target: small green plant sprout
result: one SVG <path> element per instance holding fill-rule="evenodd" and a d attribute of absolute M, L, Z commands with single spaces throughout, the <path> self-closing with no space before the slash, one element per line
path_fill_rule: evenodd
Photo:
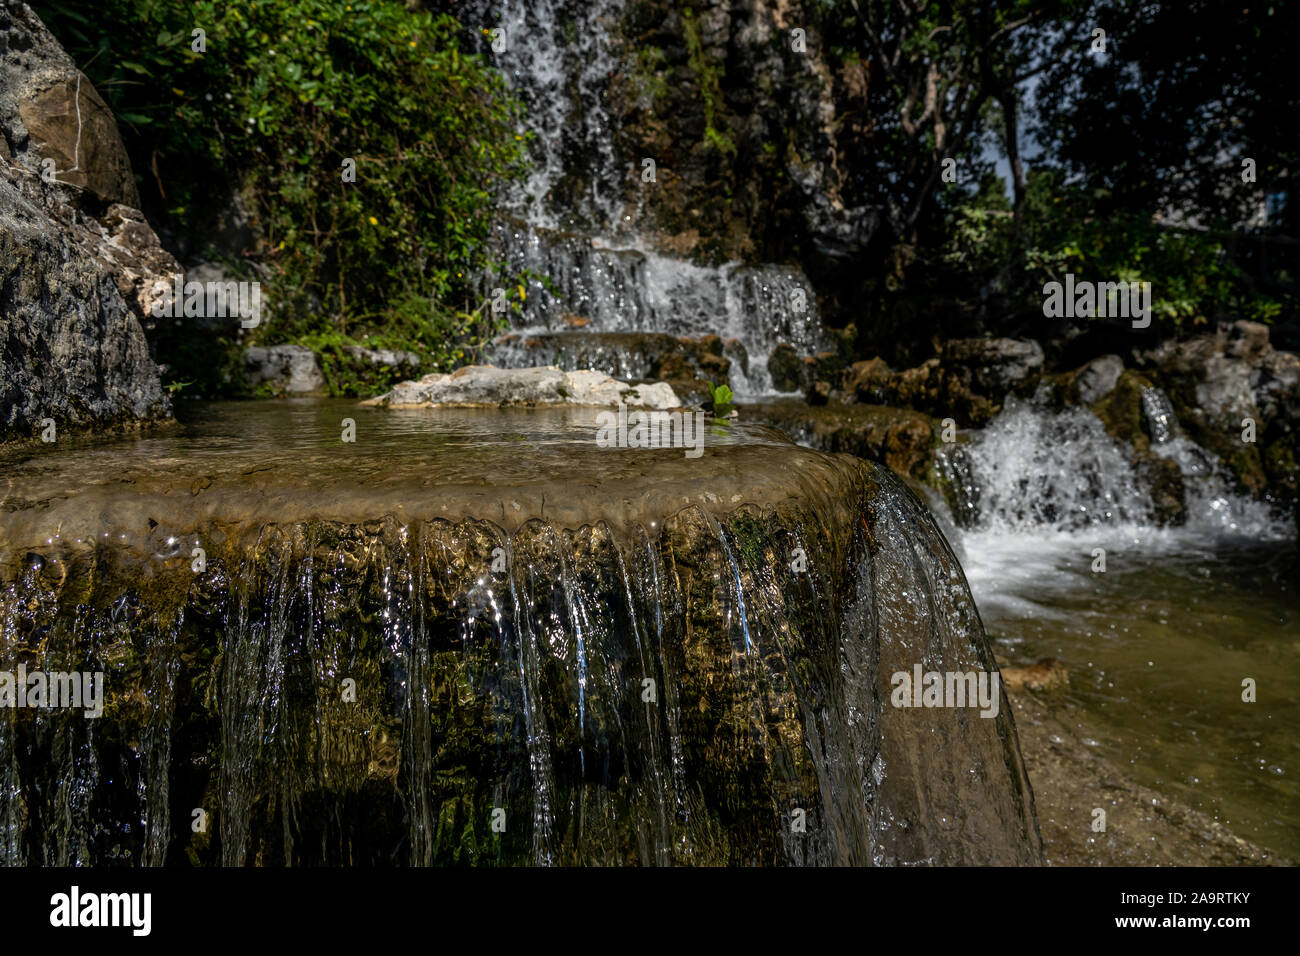
<path fill-rule="evenodd" d="M 732 390 L 725 384 L 714 386 L 710 383 L 710 388 L 713 404 L 714 415 L 718 418 L 726 418 L 730 415 L 733 396 Z"/>

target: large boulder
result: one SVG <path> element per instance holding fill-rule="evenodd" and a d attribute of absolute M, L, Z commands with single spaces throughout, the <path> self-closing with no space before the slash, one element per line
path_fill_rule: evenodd
<path fill-rule="evenodd" d="M 512 332 L 502 336 L 494 343 L 493 357 L 503 365 L 520 366 L 555 366 L 567 371 L 593 369 L 619 379 L 658 380 L 686 383 L 698 381 L 716 384 L 730 383 L 732 360 L 724 352 L 730 352 L 741 360 L 743 373 L 746 359 L 743 348 L 737 340 L 725 340 L 716 335 L 678 336 L 657 332 L 598 332 L 582 330 L 587 320 L 571 315 L 568 320 L 574 330 L 554 332 Z"/>
<path fill-rule="evenodd" d="M 6 304 L 0 312 L 0 440 L 34 435 L 45 420 L 76 427 L 134 423 L 168 417 L 170 409 L 145 333 L 150 324 L 149 291 L 157 281 L 169 282 L 179 268 L 136 207 L 138 199 L 125 150 L 106 105 L 29 7 L 20 3 L 0 2 L 0 301 Z"/>
<path fill-rule="evenodd" d="M 988 423 L 998 411 L 1001 393 L 996 399 L 979 391 L 971 368 L 960 364 L 949 366 L 936 357 L 929 359 L 918 366 L 897 372 L 892 370 L 879 358 L 853 364 L 843 375 L 845 400 L 867 404 L 879 404 L 913 409 L 940 419 L 951 418 L 964 427 L 979 427 Z"/>
<path fill-rule="evenodd" d="M 904 478 L 921 483 L 931 483 L 938 424 L 930 417 L 918 412 L 875 405 L 830 403 L 814 406 L 797 401 L 786 400 L 745 406 L 743 420 L 765 423 L 782 430 L 801 445 L 828 452 L 850 454 L 885 465 Z"/>
<path fill-rule="evenodd" d="M 59 181 L 85 190 L 104 202 L 139 206 L 139 198 L 129 162 L 111 112 L 89 81 L 78 71 L 69 74 L 59 62 L 45 59 L 41 75 L 29 77 L 27 88 L 31 91 L 17 101 L 18 113 L 33 148 L 46 160 L 52 162 Z"/>

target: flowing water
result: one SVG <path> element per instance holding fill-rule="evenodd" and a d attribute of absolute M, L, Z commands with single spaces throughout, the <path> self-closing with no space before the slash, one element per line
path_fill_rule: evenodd
<path fill-rule="evenodd" d="M 994 661 L 957 563 L 927 512 L 895 477 L 867 463 L 798 448 L 768 429 L 712 425 L 701 459 L 685 459 L 681 449 L 598 449 L 594 409 L 387 411 L 336 401 L 183 404 L 183 424 L 169 433 L 4 449 L 0 485 L 0 671 L 103 672 L 107 690 L 102 718 L 67 709 L 0 709 L 0 861 L 10 864 L 796 864 L 1039 863 L 1042 852 L 1006 699 L 989 720 L 959 709 L 890 707 L 891 674 L 923 668 L 990 673 Z"/>
<path fill-rule="evenodd" d="M 1169 401 L 1154 389 L 1144 402 L 1153 451 L 1177 461 L 1186 481 L 1188 521 L 1183 527 L 1157 527 L 1126 448 L 1106 435 L 1099 421 L 1085 410 L 1052 411 L 1016 402 L 948 462 L 949 476 L 961 491 L 955 510 L 965 528 L 956 534 L 967 578 L 999 655 L 1017 666 L 1054 656 L 1070 670 L 1066 710 L 1088 744 L 1129 770 L 1138 782 L 1207 813 L 1234 832 L 1292 859 L 1300 858 L 1300 574 L 1293 524 L 1266 504 L 1234 495 L 1216 461 L 1181 435 Z M 1242 701 L 1244 679 L 1257 683 L 1256 703 Z"/>
<path fill-rule="evenodd" d="M 798 269 L 774 265 L 703 267 L 642 248 L 607 248 L 576 234 L 549 234 L 521 223 L 502 221 L 497 226 L 498 244 L 514 268 L 526 268 L 551 280 L 530 279 L 519 334 L 496 348 L 492 359 L 507 367 L 526 367 L 537 363 L 537 354 L 521 346 L 530 332 L 565 330 L 580 319 L 582 333 L 644 332 L 691 336 L 715 334 L 740 345 L 727 356 L 733 358 L 732 386 L 736 394 L 749 399 L 774 392 L 766 360 L 777 344 L 788 343 L 801 355 L 817 353 L 824 345 L 819 314 L 808 281 Z M 619 367 L 611 364 L 598 367 L 607 374 L 619 374 Z"/>
<path fill-rule="evenodd" d="M 478 34 L 478 49 L 498 66 L 526 109 L 523 131 L 529 135 L 530 174 L 502 199 L 511 216 L 498 220 L 495 237 L 496 256 L 511 276 L 529 270 L 523 309 L 515 324 L 521 333 L 563 330 L 576 319 L 587 332 L 662 332 L 694 336 L 713 334 L 736 340 L 750 359 L 731 379 L 735 394 L 752 398 L 774 392 L 766 361 L 774 346 L 788 342 L 803 356 L 824 348 L 813 287 L 797 267 L 773 264 L 704 266 L 659 251 L 641 229 L 640 214 L 644 190 L 666 187 L 642 179 L 644 157 L 619 155 L 614 147 L 618 115 L 609 103 L 611 78 L 629 69 L 617 32 L 624 5 L 621 0 L 576 3 L 559 0 L 470 4 L 461 19 L 472 27 L 497 31 L 495 36 Z M 536 356 L 507 343 L 490 354 L 493 361 L 512 368 L 536 364 Z M 613 366 L 598 369 L 615 375 Z"/>
<path fill-rule="evenodd" d="M 994 660 L 979 617 L 1013 664 L 1057 656 L 1071 670 L 1066 702 L 1088 741 L 1154 789 L 1175 795 L 1265 846 L 1300 859 L 1300 649 L 1294 528 L 1263 505 L 1236 497 L 1214 459 L 1181 435 L 1167 398 L 1153 390 L 1142 398 L 1154 453 L 1176 462 L 1186 482 L 1187 525 L 1161 529 L 1130 455 L 1087 413 L 1011 404 L 989 428 L 941 459 L 957 527 L 951 547 L 917 499 L 882 468 L 797 448 L 766 429 L 712 425 L 704 458 L 688 462 L 679 450 L 596 449 L 596 410 L 394 412 L 317 401 L 186 406 L 174 434 L 78 441 L 0 452 L 0 669 L 102 670 L 109 690 L 102 719 L 60 711 L 0 711 L 0 862 L 56 864 L 1036 863 L 1043 857 L 1006 699 L 990 721 L 957 710 L 891 707 L 891 674 L 924 670 L 991 672 Z M 781 342 L 806 355 L 825 347 L 814 294 L 799 269 L 776 264 L 701 265 L 664 252 L 643 226 L 643 157 L 619 155 L 610 78 L 628 67 L 618 37 L 621 0 L 502 0 L 457 11 L 524 103 L 532 170 L 505 198 L 493 239 L 506 270 L 531 273 L 517 332 L 494 353 L 501 364 L 535 365 L 528 332 L 714 334 L 729 340 L 739 398 L 771 394 L 767 355 Z M 634 356 L 595 346 L 546 356 L 636 378 Z M 1257 682 L 1257 702 L 1241 701 L 1245 679 Z"/>

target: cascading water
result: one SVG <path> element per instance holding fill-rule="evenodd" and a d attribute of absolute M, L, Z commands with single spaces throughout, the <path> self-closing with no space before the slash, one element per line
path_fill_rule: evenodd
<path fill-rule="evenodd" d="M 329 402 L 217 411 L 179 437 L 128 441 L 10 463 L 0 519 L 0 675 L 18 668 L 104 673 L 103 717 L 61 709 L 0 709 L 0 862 L 8 864 L 744 864 L 1037 863 L 1042 858 L 1032 801 L 1004 696 L 991 720 L 950 709 L 891 707 L 892 673 L 925 670 L 992 673 L 994 664 L 959 567 L 925 509 L 890 473 L 850 458 L 798 449 L 762 430 L 712 434 L 709 454 L 684 466 L 680 451 L 600 451 L 591 443 L 595 411 L 407 414 Z M 336 423 L 346 410 L 384 454 L 338 445 Z"/>
<path fill-rule="evenodd" d="M 621 68 L 613 30 L 622 12 L 623 0 L 576 2 L 565 0 L 495 0 L 490 3 L 471 3 L 459 15 L 462 22 L 479 36 L 479 49 L 501 69 L 509 85 L 522 102 L 526 112 L 526 132 L 531 134 L 529 176 L 506 196 L 507 203 L 532 226 L 547 229 L 583 229 L 598 233 L 620 229 L 626 178 L 635 163 L 614 154 L 613 121 L 607 102 L 608 79 Z"/>
<path fill-rule="evenodd" d="M 1009 397 L 1002 413 L 968 443 L 941 450 L 937 463 L 950 489 L 954 518 L 973 533 L 1068 535 L 1109 529 L 1144 537 L 1157 530 L 1150 492 L 1134 465 L 1133 450 L 1107 434 L 1101 420 L 1084 408 L 1053 410 Z M 1227 472 L 1214 456 L 1181 435 L 1171 401 L 1157 388 L 1143 392 L 1142 404 L 1154 454 L 1176 463 L 1186 492 L 1186 533 L 1284 540 L 1294 532 L 1290 520 L 1270 505 L 1232 492 Z"/>
<path fill-rule="evenodd" d="M 1182 804 L 1288 858 L 1300 851 L 1296 751 L 1289 731 L 1300 717 L 1297 698 L 1283 689 L 1265 704 L 1244 703 L 1243 682 L 1248 678 L 1286 689 L 1300 677 L 1294 653 L 1297 615 L 1295 525 L 1268 503 L 1235 491 L 1224 464 L 1183 434 L 1171 402 L 1159 388 L 1140 393 L 1140 418 L 1150 443 L 1144 454 L 1108 435 L 1101 420 L 1083 408 L 1058 409 L 1010 398 L 992 424 L 938 453 L 967 580 L 1001 659 L 1017 668 L 1051 656 L 1068 672 L 1068 686 L 1053 693 L 1051 705 L 1063 724 L 1076 730 L 1082 744 L 1174 805 Z M 1179 500 L 1174 521 L 1159 505 L 1171 495 Z"/>
<path fill-rule="evenodd" d="M 615 113 L 606 102 L 610 77 L 625 70 L 615 31 L 623 10 L 622 0 L 603 0 L 589 4 L 546 1 L 473 6 L 461 19 L 495 31 L 500 50 L 493 50 L 491 33 L 480 38 L 480 49 L 497 64 L 526 107 L 526 129 L 530 137 L 531 172 L 526 183 L 504 197 L 515 219 L 501 218 L 494 232 L 497 253 L 508 274 L 532 273 L 550 280 L 530 279 L 518 327 L 520 333 L 563 329 L 576 318 L 584 332 L 665 332 L 682 336 L 716 335 L 737 341 L 749 359 L 746 369 L 735 363 L 731 385 L 738 396 L 749 398 L 774 392 L 765 362 L 775 345 L 789 343 L 802 355 L 824 348 L 820 319 L 811 285 L 798 267 L 771 265 L 700 266 L 656 251 L 638 230 L 636 190 L 643 188 L 640 157 L 621 157 L 614 152 Z M 532 366 L 539 357 L 510 340 L 489 353 L 492 360 L 507 366 Z M 617 375 L 617 362 L 598 370 Z"/>
<path fill-rule="evenodd" d="M 940 466 L 955 494 L 955 516 L 968 527 L 983 531 L 1009 533 L 1032 531 L 1076 531 L 1098 524 L 1146 524 L 1150 519 L 1150 505 L 1140 488 L 1124 447 L 1106 434 L 1099 421 L 1084 408 L 1051 413 L 1009 398 L 1002 414 L 966 446 L 957 446 L 940 454 Z"/>
<path fill-rule="evenodd" d="M 532 330 L 564 330 L 571 316 L 581 317 L 583 332 L 643 332 L 695 336 L 712 333 L 737 342 L 748 359 L 747 366 L 733 362 L 733 388 L 739 396 L 761 395 L 773 391 L 765 360 L 776 344 L 792 344 L 800 354 L 811 354 L 821 348 L 820 318 L 801 271 L 779 266 L 749 267 L 734 263 L 718 268 L 706 268 L 648 250 L 601 248 L 585 237 L 573 234 L 550 235 L 526 225 L 502 221 L 497 230 L 499 244 L 511 264 L 548 277 L 553 294 L 541 280 L 530 280 L 523 310 L 523 330 L 493 353 L 504 365 L 531 365 L 529 351 L 520 344 Z M 613 375 L 622 370 L 615 360 L 601 370 Z"/>
<path fill-rule="evenodd" d="M 1182 434 L 1172 402 L 1159 388 L 1146 388 L 1141 397 L 1144 419 L 1151 434 L 1152 450 L 1156 455 L 1174 462 L 1183 477 L 1189 526 L 1192 530 L 1217 535 L 1233 535 L 1265 540 L 1281 540 L 1290 537 L 1294 531 L 1292 521 L 1268 503 L 1248 498 L 1234 492 L 1229 474 L 1217 458 Z"/>

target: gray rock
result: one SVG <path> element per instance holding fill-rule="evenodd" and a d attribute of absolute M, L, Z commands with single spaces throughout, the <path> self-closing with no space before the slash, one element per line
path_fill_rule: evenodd
<path fill-rule="evenodd" d="M 42 419 L 80 427 L 164 418 L 171 412 L 142 328 L 109 269 L 68 241 L 60 223 L 45 209 L 27 198 L 5 169 L 0 169 L 0 301 L 6 304 L 0 312 L 0 438 L 31 435 L 39 431 Z"/>
<path fill-rule="evenodd" d="M 1001 338 L 971 338 L 951 340 L 945 348 L 943 359 L 946 366 L 963 367 L 970 370 L 975 390 L 994 396 L 1040 371 L 1045 360 L 1041 346 L 1036 341 Z"/>
<path fill-rule="evenodd" d="M 1084 404 L 1091 405 L 1113 391 L 1124 368 L 1123 362 L 1117 355 L 1103 355 L 1091 361 L 1080 370 L 1076 379 L 1076 386 L 1079 398 Z"/>
<path fill-rule="evenodd" d="M 1291 423 L 1300 422 L 1300 357 L 1291 352 L 1270 351 L 1260 362 L 1252 377 L 1255 398 L 1262 415 L 1268 420 L 1281 419 Z"/>
<path fill-rule="evenodd" d="M 219 315 L 214 313 L 224 310 L 216 309 L 211 315 L 205 307 L 198 315 L 186 317 L 184 321 L 211 333 L 223 333 L 234 336 L 240 336 L 243 332 L 240 317 L 237 308 L 229 308 L 226 315 Z M 185 283 L 195 282 L 205 285 L 223 286 L 227 283 L 239 281 L 229 274 L 221 264 L 205 260 L 201 260 L 185 267 L 183 279 Z"/>
<path fill-rule="evenodd" d="M 1267 326 L 1246 320 L 1220 326 L 1214 333 L 1181 342 L 1170 341 L 1138 357 L 1142 362 L 1155 368 L 1168 378 L 1193 384 L 1199 413 L 1212 428 L 1237 429 L 1242 416 L 1258 417 L 1263 407 L 1283 412 L 1300 398 L 1300 360 L 1290 353 L 1278 352 L 1270 345 Z"/>
<path fill-rule="evenodd" d="M 292 395 L 310 395 L 323 393 L 326 389 L 326 383 L 316 355 L 309 347 L 298 345 L 279 345 L 268 347 L 250 347 L 245 352 L 245 372 L 249 386 L 256 387 L 267 385 L 279 392 Z"/>
<path fill-rule="evenodd" d="M 421 360 L 416 353 L 408 351 L 381 349 L 369 349 L 358 346 L 345 346 L 344 351 L 351 357 L 359 361 L 375 365 L 394 367 L 401 365 L 408 365 L 418 369 Z"/>
<path fill-rule="evenodd" d="M 138 201 L 128 161 L 113 121 L 101 99 L 28 6 L 5 2 L 0 5 L 0 144 L 0 279 L 0 427 L 0 440 L 37 433 L 44 418 L 75 427 L 94 427 L 165 418 L 171 411 L 144 333 L 153 324 L 147 310 L 149 287 L 179 269 L 135 206 Z M 44 160 L 53 160 L 53 182 L 41 178 Z"/>
<path fill-rule="evenodd" d="M 1204 378 L 1196 387 L 1197 404 L 1207 413 L 1209 420 L 1224 423 L 1232 423 L 1253 412 L 1254 400 L 1251 384 L 1252 370 L 1247 362 L 1222 355 L 1213 355 L 1207 360 L 1203 367 Z"/>
<path fill-rule="evenodd" d="M 1190 340 L 1165 342 L 1155 349 L 1137 356 L 1166 386 L 1180 424 L 1189 437 L 1227 463 L 1244 489 L 1258 496 L 1267 494 L 1281 500 L 1300 498 L 1300 428 L 1300 356 L 1275 350 L 1269 342 L 1268 328 L 1258 323 L 1240 321 L 1219 326 L 1214 332 Z M 1242 441 L 1245 419 L 1254 421 L 1255 442 Z"/>
<path fill-rule="evenodd" d="M 564 371 L 553 366 L 523 369 L 502 369 L 487 365 L 464 367 L 452 373 L 433 373 L 415 381 L 401 383 L 388 393 L 364 403 L 397 408 L 444 406 L 497 406 L 557 404 L 612 406 L 622 402 L 629 406 L 663 409 L 681 407 L 672 387 L 663 382 L 632 386 L 594 370 Z"/>

